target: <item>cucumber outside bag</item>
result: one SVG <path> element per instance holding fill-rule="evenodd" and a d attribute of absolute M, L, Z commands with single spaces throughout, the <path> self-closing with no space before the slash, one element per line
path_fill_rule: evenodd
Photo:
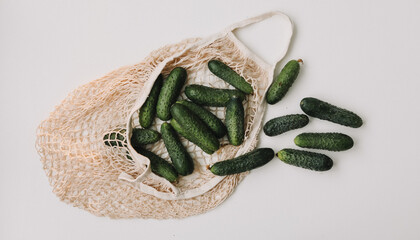
<path fill-rule="evenodd" d="M 239 41 L 233 33 L 234 30 L 276 16 L 287 24 L 287 29 L 276 29 L 286 36 L 287 41 L 281 43 L 283 49 L 279 54 L 279 61 L 286 55 L 292 34 L 293 27 L 289 18 L 281 12 L 271 12 L 239 22 L 210 37 L 188 39 L 176 44 L 168 45 L 152 52 L 144 60 L 137 64 L 120 68 L 71 92 L 38 127 L 36 145 L 44 169 L 54 192 L 61 200 L 88 211 L 98 216 L 107 216 L 113 218 L 152 218 L 156 219 L 181 218 L 206 212 L 215 207 L 225 200 L 247 173 L 224 176 L 214 175 L 205 167 L 216 162 L 232 158 L 253 150 L 256 146 L 266 105 L 264 96 L 273 79 L 274 69 L 277 63 L 269 64 L 259 58 Z M 130 140 L 133 129 L 139 127 L 138 111 L 145 101 L 158 75 L 162 73 L 166 77 L 174 67 L 184 67 L 189 75 L 185 85 L 198 84 L 218 88 L 234 88 L 210 72 L 206 64 L 213 59 L 217 59 L 225 63 L 248 81 L 254 90 L 253 95 L 248 95 L 244 103 L 245 115 L 245 141 L 239 146 L 233 146 L 228 143 L 226 135 L 221 141 L 221 148 L 212 155 L 208 155 L 195 145 L 181 137 L 182 142 L 194 160 L 195 168 L 193 173 L 187 176 L 180 176 L 177 182 L 171 183 L 151 172 L 149 159 L 137 153 L 131 145 Z M 162 140 L 154 144 L 146 145 L 147 149 L 169 161 L 168 154 Z M 127 142 L 121 141 L 111 147 L 105 145 L 103 137 L 107 135 L 124 135 Z M 207 108 L 224 121 L 225 108 L 219 107 Z M 156 118 L 151 128 L 158 131 L 162 122 Z M 183 91 L 179 99 L 187 99 Z"/>

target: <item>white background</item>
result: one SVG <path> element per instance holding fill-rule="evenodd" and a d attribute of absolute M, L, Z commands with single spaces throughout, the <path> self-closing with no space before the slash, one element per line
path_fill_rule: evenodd
<path fill-rule="evenodd" d="M 420 158 L 418 154 L 420 113 L 419 103 L 420 1 L 372 1 L 360 0 L 345 1 L 256 1 L 228 1 L 224 0 L 200 1 L 38 1 L 0 0 L 0 104 L 1 108 L 0 223 L 0 239 L 270 239 L 420 239 Z M 314 96 L 355 111 L 364 119 L 365 124 L 357 130 L 315 119 L 305 128 L 270 138 L 262 135 L 260 146 L 271 147 L 276 151 L 286 147 L 293 147 L 293 138 L 302 131 L 338 131 L 353 136 L 355 147 L 349 151 L 327 154 L 333 158 L 335 165 L 331 171 L 319 173 L 286 165 L 276 158 L 264 167 L 253 171 L 239 186 L 230 198 L 214 210 L 204 214 L 181 220 L 113 220 L 99 217 L 61 202 L 52 192 L 34 147 L 36 127 L 70 91 L 118 67 L 139 62 L 153 49 L 191 37 L 203 37 L 216 32 L 237 21 L 271 10 L 280 10 L 288 14 L 295 23 L 295 34 L 292 45 L 285 59 L 302 58 L 305 63 L 298 79 L 282 102 L 268 108 L 264 121 L 277 116 L 300 112 L 299 100 L 307 96 Z M 277 48 L 266 34 L 280 32 L 275 25 L 262 24 L 239 35 L 254 37 L 254 41 L 248 40 L 249 46 L 268 58 Z M 261 32 L 248 34 L 253 29 Z"/>

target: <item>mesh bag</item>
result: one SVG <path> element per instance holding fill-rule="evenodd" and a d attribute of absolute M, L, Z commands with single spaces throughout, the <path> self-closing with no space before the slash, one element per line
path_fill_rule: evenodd
<path fill-rule="evenodd" d="M 246 48 L 231 31 L 276 15 L 291 25 L 284 33 L 288 37 L 280 56 L 279 61 L 286 53 L 292 33 L 292 26 L 288 17 L 280 12 L 270 12 L 235 24 L 220 33 L 204 39 L 188 39 L 176 44 L 165 46 L 153 52 L 140 63 L 120 68 L 71 92 L 38 127 L 36 144 L 43 166 L 54 192 L 61 200 L 100 216 L 108 216 L 112 218 L 181 218 L 202 213 L 215 207 L 226 199 L 247 173 L 236 174 L 224 177 L 213 175 L 205 166 L 252 151 L 256 146 L 265 108 L 264 95 L 272 79 L 275 65 L 264 62 Z M 172 69 L 179 66 L 187 70 L 188 76 L 186 84 L 199 84 L 219 88 L 233 88 L 227 83 L 213 75 L 208 69 L 207 64 L 210 59 L 221 60 L 251 83 L 255 93 L 248 96 L 244 104 L 246 129 L 244 143 L 239 146 L 229 145 L 226 137 L 221 140 L 221 148 L 215 153 L 211 155 L 205 153 L 195 145 L 181 137 L 181 140 L 195 162 L 194 172 L 190 175 L 180 177 L 177 183 L 171 183 L 151 172 L 149 159 L 135 152 L 129 141 L 133 128 L 139 128 L 138 112 L 148 95 L 155 80 L 161 72 L 166 77 Z M 154 144 L 146 145 L 147 149 L 170 161 L 162 140 Z M 127 143 L 121 141 L 111 147 L 105 145 L 104 136 L 121 135 L 128 139 Z M 209 110 L 224 120 L 225 108 L 210 107 Z M 151 129 L 158 130 L 163 122 L 156 118 Z M 179 99 L 187 99 L 183 92 Z"/>

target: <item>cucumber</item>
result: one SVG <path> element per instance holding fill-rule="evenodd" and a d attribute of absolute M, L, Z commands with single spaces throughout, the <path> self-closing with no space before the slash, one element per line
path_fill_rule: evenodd
<path fill-rule="evenodd" d="M 149 129 L 144 129 L 134 128 L 132 132 L 131 143 L 133 146 L 139 146 L 153 143 L 157 142 L 160 138 L 161 137 L 159 133 L 159 132 Z M 119 131 L 116 133 L 106 134 L 103 138 L 105 145 L 110 146 L 119 146 L 121 147 L 126 146 L 127 142 L 125 136 L 126 129 L 117 129 L 113 131 Z"/>
<path fill-rule="evenodd" d="M 197 116 L 185 106 L 176 102 L 171 108 L 171 113 L 173 117 L 180 125 L 190 137 L 191 135 L 195 136 L 196 143 L 199 147 L 203 149 L 210 150 L 210 154 L 218 150 L 220 146 L 220 144 L 217 138 L 213 133 L 210 128 L 207 127 L 205 123 L 200 120 L 198 116 Z"/>
<path fill-rule="evenodd" d="M 363 122 L 359 116 L 352 112 L 335 106 L 328 103 L 312 97 L 308 97 L 301 100 L 300 105 L 301 108 L 307 115 L 321 119 L 329 121 L 342 125 L 355 128 L 362 126 Z"/>
<path fill-rule="evenodd" d="M 151 125 L 155 117 L 156 113 L 156 106 L 161 88 L 163 83 L 163 78 L 162 74 L 160 74 L 157 79 L 156 79 L 150 92 L 149 95 L 139 111 L 139 121 L 140 125 L 144 128 L 149 128 Z"/>
<path fill-rule="evenodd" d="M 281 71 L 280 73 L 270 86 L 268 90 L 266 95 L 266 99 L 267 103 L 272 104 L 274 104 L 280 101 L 285 95 L 296 79 L 299 73 L 301 59 L 297 60 L 292 60 L 287 63 Z"/>
<path fill-rule="evenodd" d="M 244 109 L 242 104 L 242 100 L 239 98 L 235 96 L 231 98 L 227 104 L 226 112 L 225 117 L 225 123 L 227 128 L 228 138 L 228 139 L 231 144 L 235 146 L 238 146 L 243 143 L 245 131 L 244 126 Z"/>
<path fill-rule="evenodd" d="M 146 157 L 150 160 L 151 168 L 152 172 L 166 179 L 170 182 L 174 182 L 178 179 L 178 174 L 174 166 L 162 158 L 152 152 L 145 149 L 137 146 L 135 149 L 138 153 Z"/>
<path fill-rule="evenodd" d="M 158 100 L 156 107 L 157 115 L 161 120 L 166 121 L 171 118 L 170 109 L 171 106 L 176 100 L 180 94 L 182 88 L 187 78 L 187 73 L 185 69 L 180 67 L 175 67 L 170 73 L 163 85 L 159 95 Z"/>
<path fill-rule="evenodd" d="M 193 84 L 186 86 L 185 91 L 186 96 L 191 100 L 196 103 L 200 105 L 208 106 L 221 107 L 225 107 L 230 99 L 234 96 L 238 96 L 241 100 L 245 100 L 245 94 L 239 90 L 223 89 L 218 89 L 204 86 L 200 85 Z"/>
<path fill-rule="evenodd" d="M 134 128 L 132 132 L 131 140 L 131 144 L 134 146 L 140 146 L 154 143 L 160 140 L 161 136 L 160 136 L 159 132 L 150 129 L 146 129 Z"/>
<path fill-rule="evenodd" d="M 312 152 L 293 149 L 285 148 L 287 149 L 283 149 L 277 153 L 277 157 L 282 161 L 288 164 L 308 169 L 318 171 L 326 171 L 332 168 L 333 164 L 332 159 L 327 156 L 323 154 Z"/>
<path fill-rule="evenodd" d="M 190 134 L 184 130 L 174 118 L 172 118 L 170 122 L 171 125 L 175 130 L 179 134 L 191 142 L 197 145 L 199 144 L 199 141 L 195 135 Z M 214 151 L 209 150 L 204 147 L 201 147 L 202 150 L 208 154 L 212 154 Z"/>
<path fill-rule="evenodd" d="M 191 157 L 182 144 L 177 135 L 175 131 L 170 124 L 165 122 L 161 126 L 162 138 L 167 149 L 169 155 L 171 159 L 173 165 L 178 173 L 179 174 L 184 176 L 188 175 L 192 173 L 194 169 L 194 165 L 193 161 Z"/>
<path fill-rule="evenodd" d="M 340 151 L 347 150 L 353 147 L 354 143 L 352 138 L 350 136 L 340 133 L 302 133 L 295 137 L 294 141 L 297 146 L 305 148 L 310 148 L 327 150 L 332 151 Z"/>
<path fill-rule="evenodd" d="M 253 89 L 250 83 L 246 82 L 246 80 L 229 67 L 227 65 L 220 61 L 216 60 L 212 60 L 208 62 L 208 67 L 211 72 L 215 75 L 228 83 L 237 89 L 247 94 L 251 94 L 253 93 Z"/>
<path fill-rule="evenodd" d="M 222 138 L 226 133 L 226 128 L 222 121 L 212 113 L 204 108 L 192 102 L 185 100 L 184 100 L 176 102 L 183 105 L 196 114 L 213 132 L 217 138 Z"/>
<path fill-rule="evenodd" d="M 112 146 L 125 147 L 127 143 L 125 137 L 126 129 L 120 128 L 118 128 L 113 130 L 115 132 L 111 133 L 105 134 L 103 138 L 104 143 L 108 146 Z"/>
<path fill-rule="evenodd" d="M 263 129 L 264 133 L 268 136 L 275 136 L 283 133 L 288 131 L 304 127 L 305 126 L 309 123 L 309 119 L 306 115 L 302 114 L 293 114 L 289 115 L 279 117 L 270 120 L 264 125 Z"/>
<path fill-rule="evenodd" d="M 227 175 L 239 173 L 251 170 L 259 167 L 264 165 L 274 158 L 274 151 L 270 148 L 260 148 L 235 158 L 215 163 L 210 169 L 213 174 L 222 176 Z"/>

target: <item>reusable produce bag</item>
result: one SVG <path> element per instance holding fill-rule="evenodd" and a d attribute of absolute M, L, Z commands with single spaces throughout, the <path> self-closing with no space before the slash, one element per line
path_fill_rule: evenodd
<path fill-rule="evenodd" d="M 61 200 L 100 216 L 108 216 L 112 218 L 181 218 L 206 212 L 215 207 L 225 200 L 247 173 L 237 174 L 224 177 L 214 175 L 207 169 L 208 165 L 237 156 L 253 150 L 256 146 L 266 105 L 263 97 L 273 78 L 274 69 L 277 62 L 270 64 L 262 60 L 241 43 L 232 31 L 274 16 L 287 23 L 287 28 L 273 30 L 282 32 L 287 40 L 279 43 L 282 47 L 278 61 L 286 54 L 292 34 L 293 27 L 289 17 L 280 12 L 270 12 L 265 14 L 239 22 L 210 37 L 188 39 L 176 44 L 168 45 L 150 53 L 144 60 L 137 64 L 120 68 L 71 92 L 38 127 L 36 144 L 43 166 L 54 192 Z M 175 67 L 184 67 L 189 75 L 186 84 L 198 84 L 218 88 L 233 88 L 227 83 L 215 76 L 208 70 L 207 63 L 213 59 L 217 59 L 225 63 L 252 84 L 254 91 L 244 102 L 245 114 L 245 141 L 239 146 L 230 146 L 226 137 L 221 140 L 221 148 L 212 155 L 208 155 L 195 145 L 181 137 L 182 142 L 194 160 L 195 166 L 193 174 L 180 177 L 177 183 L 171 183 L 151 172 L 149 159 L 137 153 L 131 145 L 130 140 L 133 128 L 139 127 L 138 113 L 160 72 L 165 76 Z M 113 147 L 104 145 L 104 136 L 109 133 L 122 134 L 128 142 L 121 141 Z M 163 140 L 145 147 L 169 161 Z M 219 107 L 210 107 L 211 111 L 224 121 L 225 108 Z M 162 121 L 155 119 L 152 129 L 159 130 Z M 186 98 L 183 92 L 179 99 Z"/>

